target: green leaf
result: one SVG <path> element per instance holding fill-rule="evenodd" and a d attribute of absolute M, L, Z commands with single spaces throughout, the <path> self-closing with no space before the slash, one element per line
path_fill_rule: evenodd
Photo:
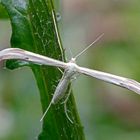
<path fill-rule="evenodd" d="M 65 59 L 64 58 L 63 49 L 61 45 L 61 41 L 59 42 L 54 23 L 54 19 L 52 14 L 54 11 L 53 2 L 50 0 L 2 0 L 2 3 L 7 11 L 11 20 L 12 30 L 11 46 L 13 47 L 20 48 L 41 54 L 50 57 L 61 60 Z M 76 108 L 75 102 L 72 93 L 67 104 L 67 108 L 70 112 L 69 114 L 72 119 L 74 123 L 72 125 L 67 118 L 65 114 L 63 106 L 60 101 L 57 105 L 51 107 L 43 122 L 42 131 L 38 138 L 40 140 L 84 140 L 85 138 L 83 132 L 83 128 L 80 123 Z M 45 111 L 51 99 L 57 85 L 62 75 L 58 69 L 53 67 L 45 66 L 39 66 L 28 63 L 21 62 L 12 60 L 7 62 L 7 67 L 12 69 L 26 65 L 30 66 L 34 74 L 39 89 L 40 95 L 40 99 L 42 107 L 43 112 Z"/>
<path fill-rule="evenodd" d="M 25 66 L 29 66 L 34 65 L 28 62 L 17 60 L 9 60 L 7 61 L 6 62 L 6 68 L 11 69 L 9 70 L 13 70 L 17 68 Z"/>
<path fill-rule="evenodd" d="M 5 10 L 1 4 L 1 0 L 0 3 L 0 19 L 5 19 L 9 18 L 8 15 L 7 11 Z"/>

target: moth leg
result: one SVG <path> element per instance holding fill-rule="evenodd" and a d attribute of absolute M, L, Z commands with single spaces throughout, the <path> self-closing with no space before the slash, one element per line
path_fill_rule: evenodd
<path fill-rule="evenodd" d="M 72 90 L 71 86 L 73 85 L 70 85 L 69 91 L 66 98 L 61 104 L 64 104 L 64 108 L 65 114 L 68 120 L 73 124 L 73 122 L 69 116 L 68 113 L 69 110 L 67 108 L 67 102 L 70 96 Z M 72 78 L 71 81 L 72 82 L 76 80 L 77 79 L 76 76 Z M 78 76 L 79 78 L 79 73 Z"/>
<path fill-rule="evenodd" d="M 72 84 L 71 83 L 69 91 L 66 98 L 61 104 L 66 104 L 67 100 L 68 101 L 72 88 L 71 89 Z M 75 81 L 77 78 L 78 77 L 79 77 L 80 74 L 78 74 L 78 76 L 72 77 L 71 82 Z"/>
<path fill-rule="evenodd" d="M 71 82 L 75 81 L 78 77 L 79 78 L 80 75 L 82 75 L 78 73 L 76 76 L 72 77 Z"/>
<path fill-rule="evenodd" d="M 62 75 L 64 73 L 58 66 L 57 68 L 61 73 Z"/>
<path fill-rule="evenodd" d="M 68 120 L 73 124 L 73 122 L 69 116 L 68 113 L 67 106 L 67 102 L 70 96 L 72 90 L 70 86 L 69 92 L 64 102 L 63 101 L 64 105 L 64 108 L 65 114 Z"/>

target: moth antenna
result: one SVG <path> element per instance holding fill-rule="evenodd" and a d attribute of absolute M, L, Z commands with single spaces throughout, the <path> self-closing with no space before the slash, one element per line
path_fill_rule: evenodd
<path fill-rule="evenodd" d="M 50 108 L 52 104 L 52 100 L 49 105 L 41 118 L 40 121 L 44 121 L 43 120 Z"/>
<path fill-rule="evenodd" d="M 71 49 L 69 48 L 68 47 L 70 54 L 71 58 L 73 58 L 73 54 Z"/>
<path fill-rule="evenodd" d="M 104 34 L 103 32 L 101 35 L 97 37 L 94 41 L 83 50 L 74 57 L 74 59 L 76 59 L 86 51 L 94 44 L 99 40 L 101 39 Z"/>

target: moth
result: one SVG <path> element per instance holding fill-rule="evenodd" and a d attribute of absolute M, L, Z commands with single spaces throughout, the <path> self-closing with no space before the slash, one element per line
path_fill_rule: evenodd
<path fill-rule="evenodd" d="M 76 63 L 76 59 L 82 54 L 96 42 L 103 36 L 101 34 L 96 40 L 81 52 L 73 58 L 68 62 L 64 62 L 51 58 L 44 56 L 31 52 L 22 49 L 16 48 L 8 48 L 0 51 L 0 61 L 10 59 L 16 59 L 30 62 L 41 65 L 45 65 L 57 67 L 64 69 L 64 72 L 62 77 L 54 93 L 51 101 L 48 107 L 43 115 L 41 119 L 41 121 L 43 120 L 50 107 L 52 104 L 56 104 L 60 99 L 64 97 L 65 93 L 72 78 L 76 76 L 78 74 L 83 74 L 91 77 L 96 78 L 115 85 L 125 88 L 134 92 L 138 94 L 140 94 L 140 83 L 134 80 L 127 78 L 119 76 L 104 72 L 91 69 L 84 67 L 78 66 Z M 73 121 L 71 121 L 66 112 L 66 115 L 70 121 L 71 122 Z M 69 96 L 68 96 L 66 100 L 67 101 Z"/>

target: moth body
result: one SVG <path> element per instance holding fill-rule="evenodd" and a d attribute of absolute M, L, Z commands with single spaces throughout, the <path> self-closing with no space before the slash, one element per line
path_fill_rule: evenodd
<path fill-rule="evenodd" d="M 58 82 L 58 86 L 57 86 L 55 91 L 51 102 L 53 103 L 51 104 L 56 104 L 58 101 L 64 97 L 69 84 L 71 80 L 72 78 L 73 80 L 73 76 L 77 73 L 77 63 L 76 65 L 74 60 L 73 62 L 71 58 L 70 62 L 66 63 L 68 64 L 66 69 L 65 70 L 63 75 L 59 83 Z"/>

